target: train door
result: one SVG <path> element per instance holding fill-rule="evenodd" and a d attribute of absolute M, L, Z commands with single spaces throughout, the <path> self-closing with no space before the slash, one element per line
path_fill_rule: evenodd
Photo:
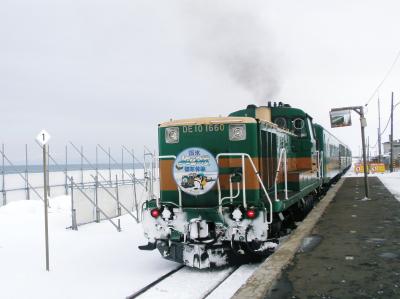
<path fill-rule="evenodd" d="M 277 165 L 277 138 L 276 134 L 272 132 L 267 129 L 260 130 L 261 138 L 261 156 L 260 154 L 261 162 L 261 170 L 263 182 L 267 189 L 273 188 L 274 184 L 274 175 Z"/>
<path fill-rule="evenodd" d="M 312 170 L 313 172 L 317 172 L 318 170 L 318 151 L 317 147 L 316 138 L 314 127 L 312 124 L 312 122 L 311 118 L 307 117 L 307 122 L 310 139 L 311 144 L 311 148 L 310 153 L 311 151 L 312 166 Z"/>

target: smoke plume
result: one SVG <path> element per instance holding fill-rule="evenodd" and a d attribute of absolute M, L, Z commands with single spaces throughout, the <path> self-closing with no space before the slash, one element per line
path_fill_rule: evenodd
<path fill-rule="evenodd" d="M 225 73 L 236 83 L 250 92 L 258 103 L 265 104 L 266 100 L 276 97 L 279 90 L 278 56 L 274 51 L 272 39 L 261 20 L 257 12 L 257 7 L 248 7 L 244 1 L 237 2 L 233 1 L 202 1 L 185 6 L 184 8 L 186 18 L 185 31 L 188 36 L 190 50 L 197 57 L 211 63 L 213 67 Z"/>

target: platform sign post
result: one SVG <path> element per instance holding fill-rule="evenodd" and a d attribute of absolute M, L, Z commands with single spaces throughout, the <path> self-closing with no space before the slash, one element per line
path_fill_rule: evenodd
<path fill-rule="evenodd" d="M 46 267 L 46 271 L 49 271 L 49 248 L 48 227 L 48 194 L 47 190 L 48 186 L 48 181 L 47 177 L 48 173 L 48 167 L 47 163 L 48 155 L 48 141 L 50 140 L 50 136 L 48 132 L 44 130 L 43 130 L 37 135 L 36 139 L 43 149 L 43 169 L 44 189 L 43 187 L 44 193 L 44 207 L 45 229 L 45 235 Z"/>
<path fill-rule="evenodd" d="M 368 170 L 366 156 L 365 133 L 365 128 L 367 125 L 366 119 L 364 115 L 364 111 L 363 106 L 352 106 L 350 107 L 334 108 L 330 110 L 331 124 L 332 128 L 338 127 L 351 126 L 351 111 L 354 111 L 360 115 L 361 134 L 362 142 L 363 160 L 364 176 L 365 198 L 368 199 L 369 197 L 368 174 Z"/>

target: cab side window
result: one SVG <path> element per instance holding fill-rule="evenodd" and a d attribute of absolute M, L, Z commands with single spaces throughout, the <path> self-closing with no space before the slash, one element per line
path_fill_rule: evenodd
<path fill-rule="evenodd" d="M 298 117 L 300 118 L 294 118 L 291 123 L 292 125 L 292 129 L 295 134 L 300 137 L 308 137 L 306 124 L 304 120 L 305 119 Z"/>

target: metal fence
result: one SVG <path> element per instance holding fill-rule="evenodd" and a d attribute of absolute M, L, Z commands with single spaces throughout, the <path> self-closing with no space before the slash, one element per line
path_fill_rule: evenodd
<path fill-rule="evenodd" d="M 158 180 L 156 173 L 157 166 L 154 161 L 154 154 L 145 147 L 143 154 L 143 161 L 138 160 L 133 151 L 124 146 L 121 147 L 120 163 L 111 154 L 110 147 L 106 148 L 98 144 L 95 149 L 95 162 L 91 162 L 84 153 L 83 147 L 78 147 L 70 142 L 70 146 L 80 158 L 80 164 L 68 164 L 69 157 L 68 146 L 65 147 L 65 159 L 62 164 L 57 162 L 50 152 L 47 158 L 49 166 L 48 196 L 71 195 L 71 227 L 76 230 L 79 225 L 107 219 L 120 231 L 120 226 L 111 219 L 128 213 L 136 221 L 140 221 L 140 209 L 143 202 L 154 195 Z M 7 157 L 3 143 L 1 150 L 2 165 L 1 172 L 1 190 L 2 198 L 0 206 L 15 200 L 31 200 L 42 199 L 43 191 L 43 175 L 40 171 L 42 165 L 28 165 L 28 146 L 25 146 L 25 165 L 16 165 Z M 102 163 L 100 163 L 100 154 L 104 155 Z M 103 163 L 105 155 L 108 163 Z"/>

